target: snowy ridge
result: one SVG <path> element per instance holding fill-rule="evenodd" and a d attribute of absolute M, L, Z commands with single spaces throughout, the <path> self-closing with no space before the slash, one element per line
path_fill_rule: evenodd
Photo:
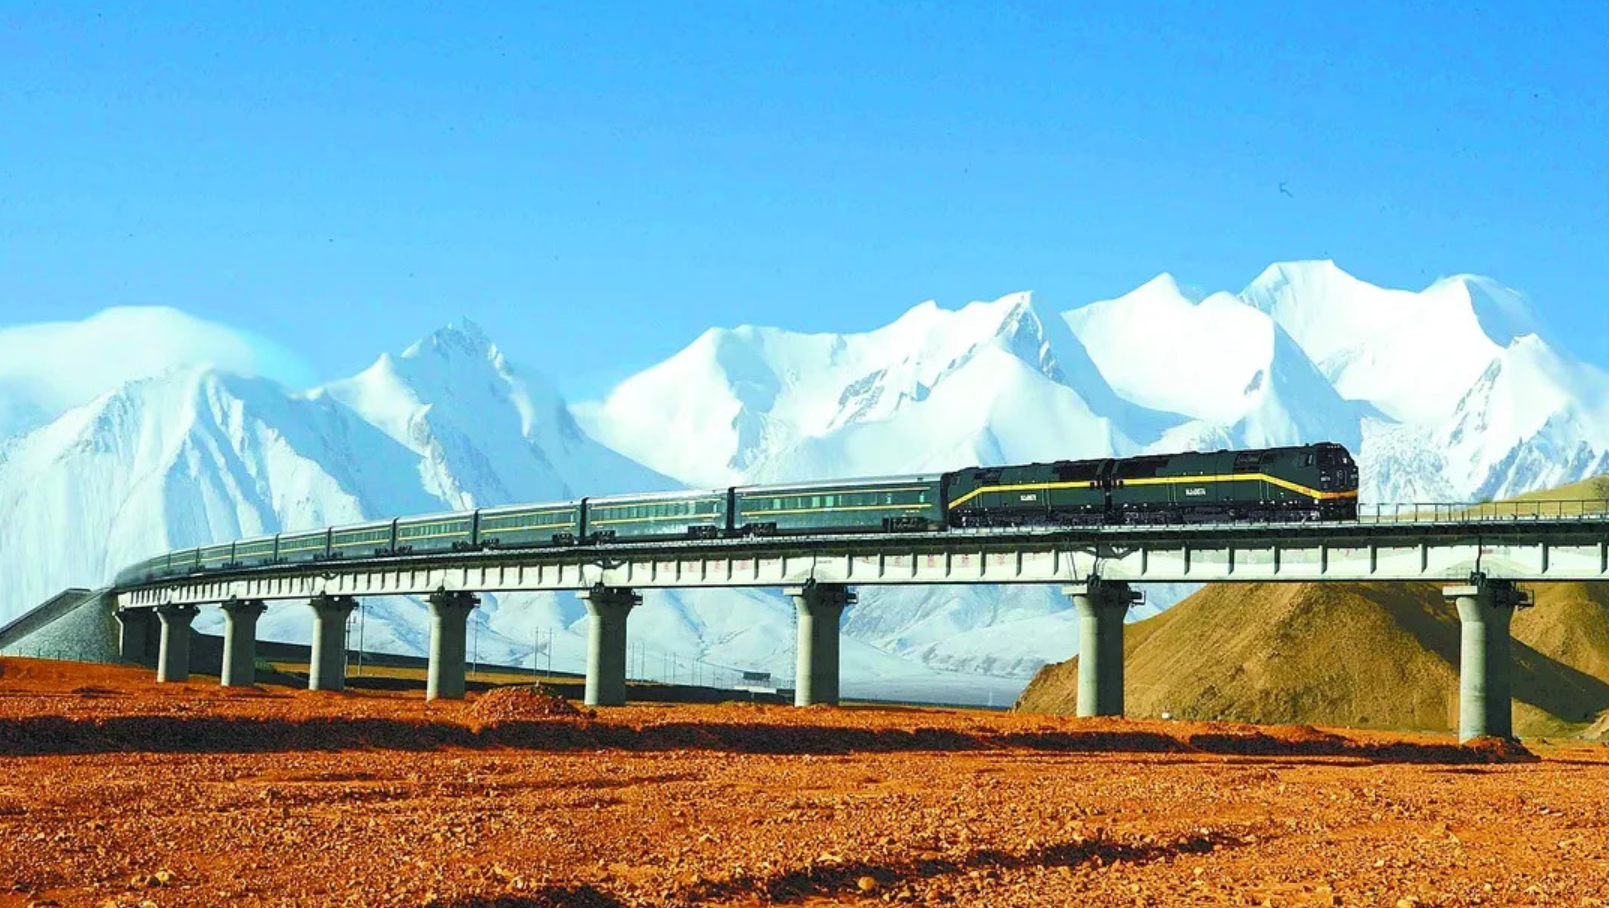
<path fill-rule="evenodd" d="M 881 328 L 858 334 L 804 334 L 773 328 L 712 329 L 660 364 L 626 379 L 601 401 L 574 405 L 468 321 L 447 326 L 350 378 L 301 392 L 294 358 L 239 333 L 167 310 L 115 310 L 80 324 L 0 329 L 0 397 L 0 576 L 0 621 L 68 586 L 104 580 L 121 565 L 175 546 L 392 515 L 629 491 L 953 469 L 966 465 L 1339 440 L 1360 455 L 1364 500 L 1461 500 L 1518 493 L 1609 471 L 1609 376 L 1561 356 L 1540 337 L 1522 297 L 1485 278 L 1456 275 L 1417 292 L 1377 288 L 1326 262 L 1276 263 L 1239 292 L 1190 295 L 1165 274 L 1124 295 L 1060 313 L 1025 292 L 949 310 L 924 302 Z M 1002 700 L 1042 663 L 1066 658 L 1077 645 L 1070 605 L 1052 588 L 865 589 L 844 622 L 846 690 L 991 691 Z M 633 639 L 686 658 L 791 675 L 792 608 L 772 591 L 654 591 L 632 618 Z M 553 665 L 577 669 L 585 656 L 585 613 L 572 595 L 490 597 L 475 614 L 475 644 L 483 661 L 520 662 L 551 641 Z M 365 604 L 365 646 L 419 653 L 428 627 L 420 603 L 397 598 Z M 119 341 L 162 333 L 146 355 L 64 380 L 53 371 L 64 343 L 95 349 L 114 328 Z M 263 619 L 272 639 L 307 640 L 305 607 L 279 605 Z M 1152 612 L 1189 590 L 1151 589 Z"/>
<path fill-rule="evenodd" d="M 858 335 L 805 335 L 772 328 L 713 329 L 670 359 L 622 382 L 604 401 L 576 408 L 587 431 L 628 456 L 691 486 L 717 486 L 744 482 L 944 469 L 980 462 L 1104 456 L 1137 450 L 1136 436 L 1154 435 L 1167 418 L 1122 401 L 1057 315 L 1044 316 L 1027 293 L 949 311 L 924 302 L 884 328 Z"/>
<path fill-rule="evenodd" d="M 674 488 L 677 484 L 595 443 L 579 428 L 561 396 L 551 386 L 515 367 L 475 324 L 467 321 L 437 331 L 395 357 L 385 354 L 360 375 L 325 386 L 314 394 L 327 394 L 419 456 L 419 481 L 426 491 L 455 508 L 528 501 L 562 500 L 605 491 L 647 491 Z"/>
<path fill-rule="evenodd" d="M 1367 400 L 1394 420 L 1421 425 L 1444 419 L 1494 356 L 1514 338 L 1529 331 L 1532 318 L 1520 295 L 1491 281 L 1467 275 L 1442 279 L 1420 293 L 1376 287 L 1349 275 L 1329 261 L 1284 263 L 1271 266 L 1238 295 L 1245 303 L 1267 313 L 1289 333 L 1347 400 Z"/>

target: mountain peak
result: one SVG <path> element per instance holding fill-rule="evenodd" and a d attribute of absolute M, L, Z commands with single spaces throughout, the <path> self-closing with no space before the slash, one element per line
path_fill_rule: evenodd
<path fill-rule="evenodd" d="M 1176 299 L 1188 302 L 1193 302 L 1172 273 L 1162 272 L 1123 296 L 1125 297 L 1171 300 Z"/>
<path fill-rule="evenodd" d="M 1357 280 L 1353 275 L 1338 266 L 1333 259 L 1298 259 L 1270 263 L 1252 283 L 1254 284 L 1296 279 L 1332 279 L 1338 277 Z"/>
<path fill-rule="evenodd" d="M 1460 304 L 1466 301 L 1470 311 L 1484 334 L 1499 346 L 1509 346 L 1512 341 L 1537 332 L 1537 320 L 1528 300 L 1522 293 L 1483 276 L 1471 274 L 1459 274 L 1438 280 L 1427 292 L 1458 295 Z"/>
<path fill-rule="evenodd" d="M 477 323 L 465 317 L 461 317 L 427 335 L 406 349 L 401 356 L 406 359 L 416 358 L 430 352 L 448 356 L 457 355 L 479 358 L 495 358 L 498 352 L 497 346 Z"/>

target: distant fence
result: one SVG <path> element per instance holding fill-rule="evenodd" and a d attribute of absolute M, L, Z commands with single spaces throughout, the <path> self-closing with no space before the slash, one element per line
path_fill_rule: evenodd
<path fill-rule="evenodd" d="M 1554 520 L 1580 520 L 1609 519 L 1609 499 L 1579 500 L 1562 499 L 1475 503 L 1436 503 L 1360 504 L 1358 521 L 1362 523 L 1381 524 L 1439 522 L 1448 523 L 1479 523 Z"/>

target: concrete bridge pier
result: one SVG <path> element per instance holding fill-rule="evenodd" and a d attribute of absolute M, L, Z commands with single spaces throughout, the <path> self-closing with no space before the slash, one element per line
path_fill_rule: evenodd
<path fill-rule="evenodd" d="M 309 601 L 314 614 L 314 621 L 309 670 L 309 690 L 344 691 L 346 664 L 345 632 L 348 618 L 357 605 L 355 598 L 322 594 Z"/>
<path fill-rule="evenodd" d="M 120 626 L 119 653 L 121 662 L 148 665 L 153 663 L 156 650 L 159 646 L 158 619 L 154 611 L 148 608 L 138 608 L 130 609 L 120 608 L 114 614 Z"/>
<path fill-rule="evenodd" d="M 821 584 L 811 581 L 802 586 L 786 588 L 784 593 L 792 598 L 796 607 L 798 639 L 794 703 L 798 707 L 818 704 L 837 705 L 839 701 L 840 663 L 840 623 L 844 608 L 855 602 L 855 595 L 847 586 L 836 584 Z"/>
<path fill-rule="evenodd" d="M 589 629 L 587 666 L 584 703 L 589 706 L 617 706 L 626 704 L 627 620 L 632 609 L 641 603 L 641 596 L 628 588 L 605 587 L 600 585 L 579 594 L 591 618 Z"/>
<path fill-rule="evenodd" d="M 156 678 L 158 682 L 183 682 L 188 680 L 190 668 L 191 623 L 199 612 L 197 606 L 182 604 L 157 605 L 154 610 L 161 623 L 161 628 Z"/>
<path fill-rule="evenodd" d="M 1474 575 L 1470 584 L 1444 587 L 1444 595 L 1455 602 L 1461 623 L 1459 738 L 1461 742 L 1483 737 L 1512 738 L 1512 663 L 1510 627 L 1515 609 L 1525 603 L 1525 598 L 1511 581 L 1489 580 L 1482 575 Z"/>
<path fill-rule="evenodd" d="M 426 699 L 463 699 L 466 688 L 466 642 L 468 617 L 479 602 L 477 597 L 467 592 L 453 592 L 439 590 L 428 598 L 430 613 L 430 636 Z"/>
<path fill-rule="evenodd" d="M 1128 610 L 1142 595 L 1131 589 L 1127 583 L 1106 581 L 1092 576 L 1087 583 L 1064 586 L 1063 593 L 1071 597 L 1079 618 L 1080 638 L 1076 713 L 1078 717 L 1122 716 L 1124 712 L 1124 621 Z"/>
<path fill-rule="evenodd" d="M 243 600 L 232 598 L 220 604 L 226 621 L 223 645 L 222 665 L 220 681 L 223 687 L 242 687 L 255 685 L 256 629 L 259 617 L 266 611 L 267 605 L 261 600 Z"/>

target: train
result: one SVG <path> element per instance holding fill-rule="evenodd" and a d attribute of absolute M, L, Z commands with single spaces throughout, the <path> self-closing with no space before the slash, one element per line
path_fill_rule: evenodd
<path fill-rule="evenodd" d="M 508 549 L 605 545 L 675 540 L 870 533 L 906 533 L 1006 527 L 1075 527 L 1232 522 L 1356 520 L 1358 468 L 1344 446 L 1326 442 L 1312 445 L 969 468 L 940 474 L 593 497 L 564 502 L 494 507 L 279 534 L 169 552 L 127 568 L 116 579 L 123 587 L 173 576 L 303 562 Z"/>

